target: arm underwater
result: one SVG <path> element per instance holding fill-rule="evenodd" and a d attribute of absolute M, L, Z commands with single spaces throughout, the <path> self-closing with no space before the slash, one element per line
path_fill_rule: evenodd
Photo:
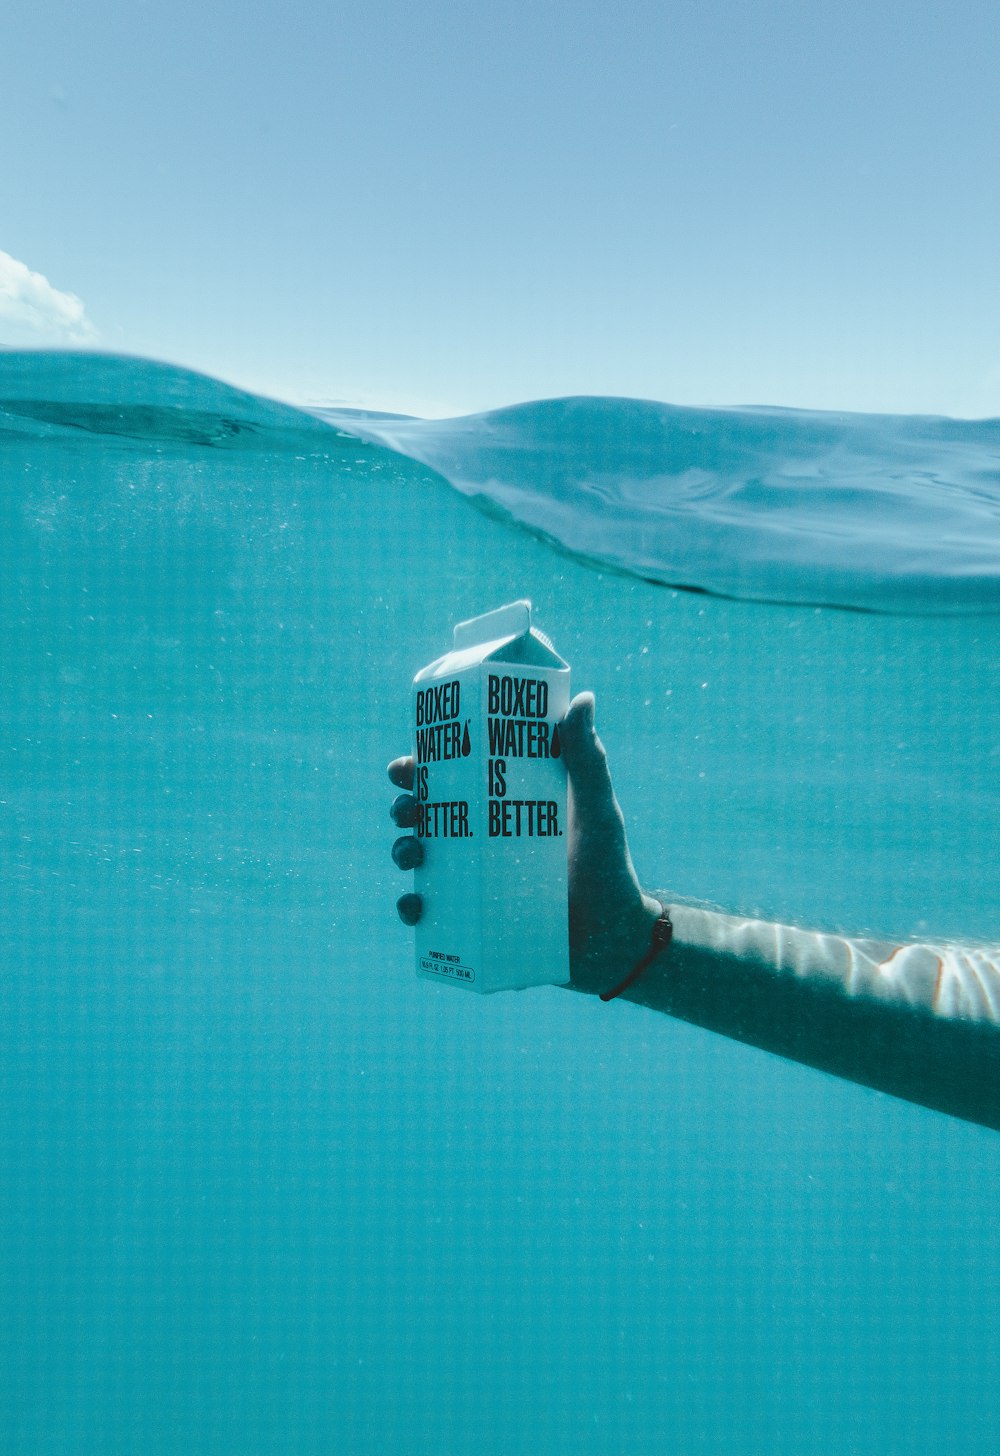
<path fill-rule="evenodd" d="M 397 866 L 415 870 L 414 892 L 398 900 L 399 916 L 415 927 L 417 975 L 482 993 L 551 984 L 651 1008 L 779 1056 L 1000 1131 L 1000 948 L 967 945 L 897 944 L 830 934 L 719 913 L 666 893 L 651 896 L 639 886 L 601 741 L 595 731 L 593 694 L 569 700 L 569 667 L 531 624 L 531 603 L 520 601 L 455 627 L 453 649 L 416 674 L 413 693 L 414 754 L 390 764 L 390 779 L 406 792 L 392 806 L 397 825 L 416 830 L 392 846 Z"/>
<path fill-rule="evenodd" d="M 622 998 L 789 1059 L 936 1110 L 1000 1131 L 1000 950 L 966 945 L 892 944 L 847 938 L 730 916 L 681 904 L 665 895 L 674 927 L 671 944 L 624 993 Z"/>

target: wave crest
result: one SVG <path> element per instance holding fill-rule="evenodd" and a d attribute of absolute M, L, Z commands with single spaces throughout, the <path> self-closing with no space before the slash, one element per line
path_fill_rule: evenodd
<path fill-rule="evenodd" d="M 627 399 L 589 397 L 537 402 L 456 420 L 361 419 L 326 413 L 343 428 L 405 454 L 442 474 L 454 487 L 583 557 L 649 580 L 739 598 L 919 613 L 998 611 L 1000 601 L 1000 420 L 964 421 L 937 417 L 846 414 L 765 408 L 698 409 Z"/>
<path fill-rule="evenodd" d="M 533 402 L 483 414 L 441 421 L 333 410 L 301 410 L 239 391 L 214 379 L 171 366 L 107 355 L 0 352 L 0 434 L 44 442 L 59 434 L 144 439 L 162 449 L 303 450 L 351 449 L 360 442 L 399 453 L 442 477 L 473 502 L 582 559 L 653 582 L 735 598 L 905 613 L 996 613 L 1000 606 L 1000 420 L 964 421 L 939 417 L 867 415 L 764 408 L 698 409 L 630 399 L 586 397 Z"/>

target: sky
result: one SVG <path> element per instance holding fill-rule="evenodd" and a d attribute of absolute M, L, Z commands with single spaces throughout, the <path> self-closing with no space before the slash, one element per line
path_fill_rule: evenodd
<path fill-rule="evenodd" d="M 993 0 L 842 0 L 835 6 L 788 0 L 497 0 L 349 0 L 56 0 L 10 0 L 0 46 L 0 345 L 108 350 L 167 360 L 280 399 L 448 415 L 566 394 L 624 395 L 702 406 L 734 403 L 1000 417 L 1000 14 Z"/>

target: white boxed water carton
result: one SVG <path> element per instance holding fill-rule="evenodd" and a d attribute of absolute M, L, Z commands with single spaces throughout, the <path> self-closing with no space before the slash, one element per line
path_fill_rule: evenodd
<path fill-rule="evenodd" d="M 422 915 L 416 926 L 417 975 L 484 993 L 568 981 L 567 788 L 557 726 L 568 709 L 570 669 L 543 635 L 531 627 L 531 603 L 519 601 L 454 627 L 453 650 L 419 671 L 414 680 L 416 834 L 425 850 L 423 863 L 415 872 L 415 890 L 423 899 Z"/>

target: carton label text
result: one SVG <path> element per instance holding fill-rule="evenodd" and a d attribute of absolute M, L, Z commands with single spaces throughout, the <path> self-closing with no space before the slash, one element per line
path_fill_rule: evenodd
<path fill-rule="evenodd" d="M 558 758 L 561 752 L 557 725 L 550 726 L 545 717 L 548 707 L 548 684 L 545 680 L 490 674 L 487 683 L 489 757 L 487 763 L 488 811 L 488 833 L 490 837 L 559 837 L 562 833 L 558 821 L 558 802 L 547 799 L 507 799 L 508 760 L 519 758 L 537 759 Z"/>

